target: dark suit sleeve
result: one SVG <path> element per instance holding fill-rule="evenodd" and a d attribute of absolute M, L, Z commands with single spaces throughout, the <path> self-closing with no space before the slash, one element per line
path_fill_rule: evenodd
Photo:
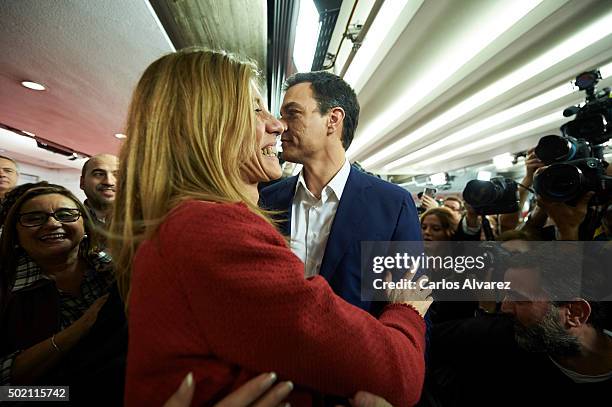
<path fill-rule="evenodd" d="M 391 241 L 422 241 L 421 229 L 416 207 L 412 198 L 407 192 L 403 198 L 396 226 Z"/>

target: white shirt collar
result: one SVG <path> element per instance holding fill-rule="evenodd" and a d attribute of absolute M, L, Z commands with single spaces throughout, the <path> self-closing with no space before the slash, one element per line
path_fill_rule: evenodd
<path fill-rule="evenodd" d="M 323 189 L 321 196 L 322 201 L 326 201 L 330 194 L 333 192 L 339 202 L 340 200 L 350 173 L 350 164 L 349 160 L 345 158 L 344 164 L 338 172 Z M 305 182 L 302 169 L 299 174 L 294 197 L 298 194 L 300 187 L 310 196 L 314 198 L 314 196 L 308 189 Z"/>

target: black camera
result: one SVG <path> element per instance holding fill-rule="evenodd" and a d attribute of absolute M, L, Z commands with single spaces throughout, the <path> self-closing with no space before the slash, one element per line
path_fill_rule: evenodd
<path fill-rule="evenodd" d="M 565 162 L 590 157 L 591 153 L 590 143 L 583 139 L 579 139 L 569 136 L 546 135 L 540 139 L 535 149 L 535 154 L 544 164 L 549 165 L 554 163 Z"/>
<path fill-rule="evenodd" d="M 552 201 L 566 202 L 573 206 L 587 191 L 595 191 L 596 194 L 591 203 L 595 205 L 606 202 L 612 195 L 612 178 L 606 175 L 607 163 L 603 158 L 604 143 L 608 141 L 612 135 L 612 101 L 609 87 L 596 93 L 596 85 L 601 77 L 600 72 L 596 70 L 583 73 L 577 76 L 575 84 L 587 93 L 585 106 L 572 106 L 563 111 L 565 117 L 576 115 L 575 119 L 560 127 L 563 136 L 549 135 L 540 139 L 535 150 L 535 155 L 547 165 L 534 176 L 534 188 L 538 195 Z"/>
<path fill-rule="evenodd" d="M 490 181 L 472 180 L 468 182 L 463 192 L 463 199 L 480 215 L 484 215 L 508 213 L 513 213 L 519 210 L 518 205 L 517 184 L 512 179 L 500 177 L 493 177 Z"/>
<path fill-rule="evenodd" d="M 553 164 L 546 168 L 534 178 L 534 188 L 537 193 L 548 200 L 562 202 L 573 204 L 588 191 L 597 191 L 598 195 L 592 203 L 596 204 L 607 202 L 612 188 L 611 178 L 605 175 L 605 170 L 606 166 L 602 165 L 602 160 L 592 157 L 561 163 Z"/>

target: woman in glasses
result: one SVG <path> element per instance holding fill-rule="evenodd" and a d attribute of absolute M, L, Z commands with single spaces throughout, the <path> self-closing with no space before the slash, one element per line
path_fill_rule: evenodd
<path fill-rule="evenodd" d="M 74 348 L 89 331 L 96 319 L 98 312 L 106 300 L 106 294 L 112 280 L 110 258 L 97 250 L 97 237 L 87 210 L 79 200 L 68 190 L 58 185 L 48 184 L 28 189 L 14 203 L 6 216 L 3 233 L 0 239 L 0 333 L 0 384 L 53 384 L 64 372 L 64 363 L 70 350 Z"/>

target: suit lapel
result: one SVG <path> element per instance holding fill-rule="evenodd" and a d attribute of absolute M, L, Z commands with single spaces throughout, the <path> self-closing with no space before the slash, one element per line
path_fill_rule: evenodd
<path fill-rule="evenodd" d="M 295 176 L 290 178 L 281 186 L 276 194 L 276 199 L 274 199 L 274 204 L 271 209 L 283 211 L 283 212 L 275 218 L 281 221 L 278 226 L 282 234 L 286 236 L 291 236 L 292 203 L 298 178 L 299 177 Z"/>
<path fill-rule="evenodd" d="M 320 274 L 329 281 L 336 269 L 342 257 L 351 243 L 358 238 L 359 232 L 359 226 L 367 211 L 366 190 L 371 186 L 366 177 L 363 177 L 359 171 L 352 167 L 332 224 L 320 270 Z"/>

